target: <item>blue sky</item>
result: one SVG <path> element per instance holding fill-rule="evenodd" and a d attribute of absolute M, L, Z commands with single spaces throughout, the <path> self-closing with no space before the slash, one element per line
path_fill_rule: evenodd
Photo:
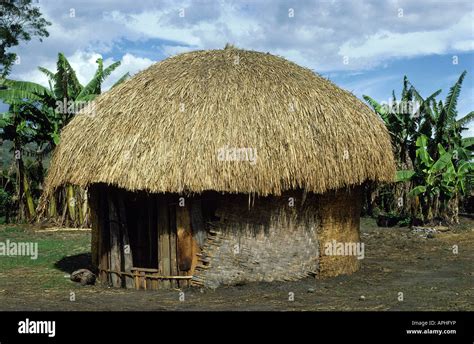
<path fill-rule="evenodd" d="M 77 71 L 80 81 L 86 82 L 95 71 L 95 61 L 100 55 L 109 63 L 120 60 L 122 64 L 104 86 L 108 87 L 125 72 L 135 73 L 164 58 L 189 50 L 223 48 L 227 42 L 241 48 L 263 51 L 282 56 L 317 72 L 360 97 L 367 94 L 380 101 L 388 101 L 393 88 L 399 94 L 404 74 L 426 96 L 441 88 L 443 98 L 464 69 L 468 71 L 458 106 L 459 114 L 463 115 L 474 109 L 474 6 L 471 1 L 427 0 L 410 1 L 392 0 L 388 1 L 325 0 L 305 1 L 260 0 L 220 1 L 146 1 L 85 0 L 79 1 L 36 0 L 47 19 L 54 24 L 49 28 L 50 36 L 42 42 L 32 41 L 15 49 L 21 62 L 14 66 L 11 78 L 35 81 L 46 85 L 45 77 L 37 71 L 37 65 L 54 69 L 57 53 L 64 52 Z M 471 124 L 468 136 L 474 136 L 474 124 Z"/>

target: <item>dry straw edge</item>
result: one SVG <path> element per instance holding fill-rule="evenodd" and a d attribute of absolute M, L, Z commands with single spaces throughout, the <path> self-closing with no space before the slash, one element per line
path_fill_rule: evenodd
<path fill-rule="evenodd" d="M 359 185 L 368 180 L 382 182 L 391 182 L 396 171 L 389 135 L 384 125 L 374 112 L 353 95 L 307 69 L 272 54 L 237 49 L 231 46 L 221 50 L 197 51 L 178 55 L 155 64 L 124 83 L 98 97 L 92 112 L 86 110 L 76 116 L 64 129 L 61 135 L 61 142 L 55 151 L 46 181 L 47 194 L 63 184 L 73 184 L 85 187 L 95 183 L 106 183 L 130 190 L 144 190 L 152 192 L 198 193 L 207 190 L 235 193 L 280 194 L 286 190 L 301 189 L 317 193 L 352 185 Z M 219 161 L 217 151 L 224 146 L 237 148 L 244 147 L 256 149 L 258 158 L 254 165 L 244 161 Z"/>

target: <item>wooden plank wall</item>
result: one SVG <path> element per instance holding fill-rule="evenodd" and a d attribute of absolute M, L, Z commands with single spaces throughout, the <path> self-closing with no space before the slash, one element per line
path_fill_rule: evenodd
<path fill-rule="evenodd" d="M 197 255 L 200 251 L 199 236 L 193 233 L 193 222 L 198 226 L 202 221 L 197 214 L 197 221 L 191 210 L 191 202 L 184 207 L 180 207 L 176 201 L 176 197 L 168 195 L 157 195 L 135 194 L 102 185 L 91 187 L 91 209 L 92 221 L 95 227 L 97 259 L 100 272 L 100 280 L 116 287 L 136 288 L 141 289 L 176 288 L 187 286 L 197 263 Z M 201 211 L 200 207 L 196 206 L 194 213 Z"/>

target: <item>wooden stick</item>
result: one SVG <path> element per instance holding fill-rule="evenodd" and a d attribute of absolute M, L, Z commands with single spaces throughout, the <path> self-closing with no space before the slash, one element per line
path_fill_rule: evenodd
<path fill-rule="evenodd" d="M 40 229 L 35 232 L 37 232 L 41 233 L 46 232 L 92 232 L 93 234 L 93 229 L 91 228 L 51 228 L 47 229 Z"/>
<path fill-rule="evenodd" d="M 142 268 L 140 267 L 132 267 L 131 270 L 133 271 L 137 271 L 152 272 L 154 273 L 159 272 L 159 269 Z"/>
<path fill-rule="evenodd" d="M 139 279 L 138 275 L 139 276 L 138 274 L 134 274 L 135 288 L 137 290 L 141 289 L 140 288 Z"/>
<path fill-rule="evenodd" d="M 165 279 L 172 280 L 170 279 L 181 280 L 189 280 L 193 278 L 193 276 L 168 276 L 152 274 L 150 275 L 146 275 L 146 278 L 161 279 Z M 100 271 L 113 274 L 130 276 L 135 277 L 141 277 L 145 276 L 143 274 L 135 273 L 131 273 L 106 269 L 100 269 Z"/>

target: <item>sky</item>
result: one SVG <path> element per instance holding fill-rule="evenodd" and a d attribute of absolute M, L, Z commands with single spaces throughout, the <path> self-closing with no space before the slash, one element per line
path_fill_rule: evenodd
<path fill-rule="evenodd" d="M 443 89 L 442 100 L 463 71 L 468 70 L 458 104 L 459 116 L 464 115 L 474 109 L 474 1 L 418 0 L 414 1 L 380 0 L 367 1 L 353 0 L 314 0 L 286 1 L 282 0 L 196 1 L 162 0 L 121 0 L 34 0 L 46 19 L 52 23 L 48 30 L 51 35 L 42 42 L 34 40 L 13 49 L 20 57 L 9 78 L 32 81 L 47 85 L 46 77 L 36 69 L 41 66 L 54 70 L 58 52 L 65 54 L 77 72 L 79 80 L 85 84 L 95 72 L 97 58 L 102 57 L 106 64 L 122 60 L 121 66 L 113 73 L 104 86 L 108 88 L 125 72 L 135 73 L 158 61 L 183 52 L 204 49 L 222 49 L 228 42 L 239 48 L 270 52 L 309 68 L 360 97 L 365 94 L 379 101 L 389 101 L 392 91 L 400 93 L 404 74 L 425 97 L 439 89 Z M 465 136 L 474 136 L 473 122 Z"/>

